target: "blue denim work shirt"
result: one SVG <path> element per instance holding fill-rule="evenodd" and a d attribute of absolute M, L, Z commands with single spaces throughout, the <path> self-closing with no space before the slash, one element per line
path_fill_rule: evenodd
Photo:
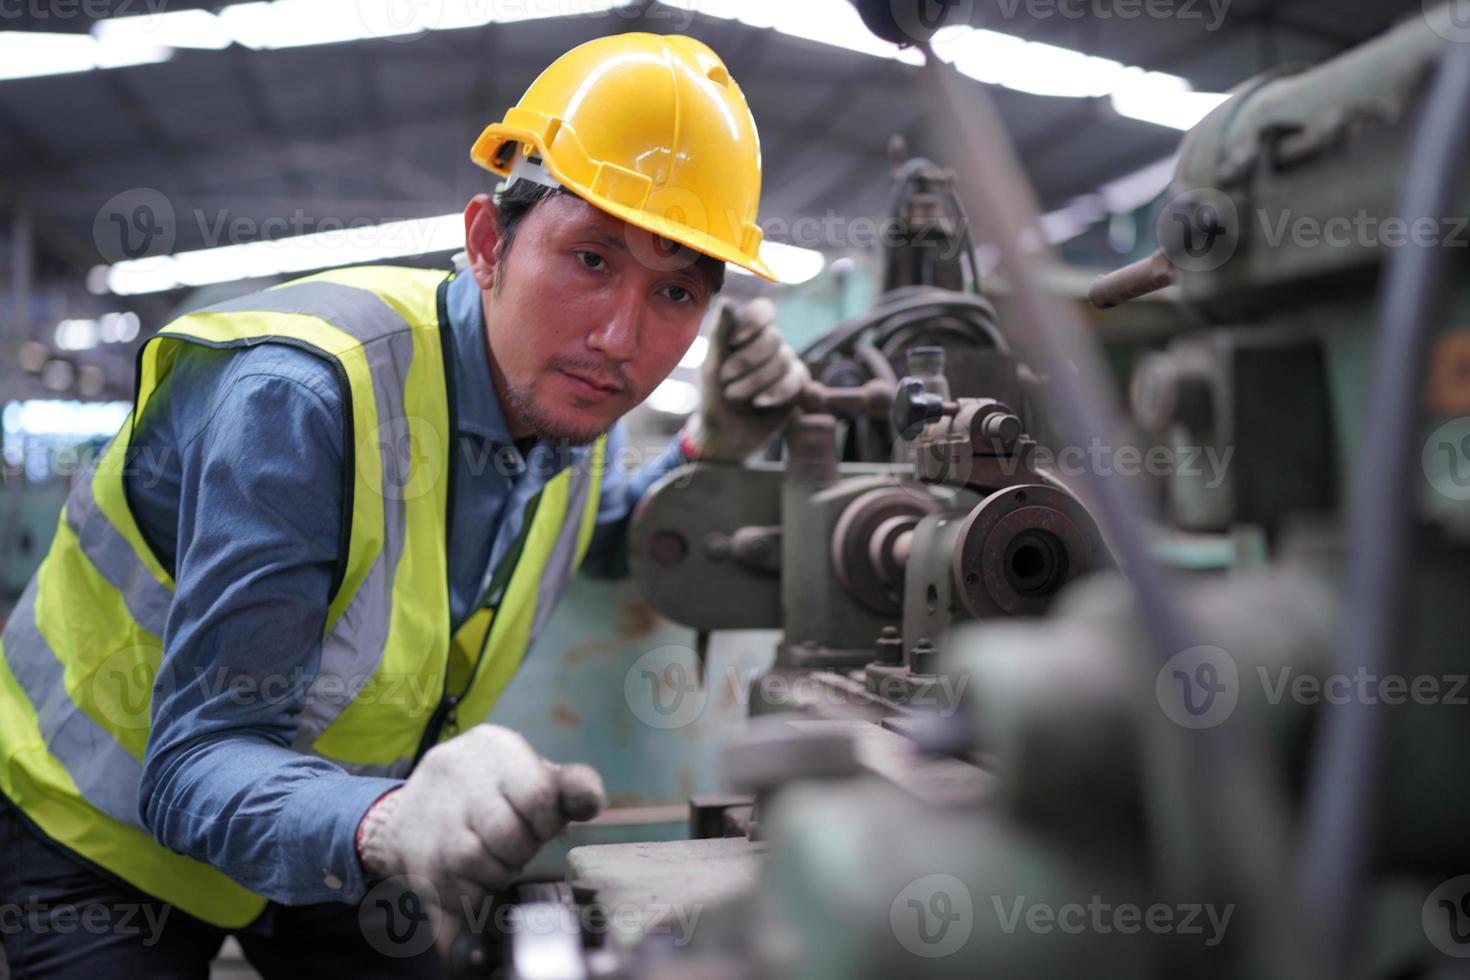
<path fill-rule="evenodd" d="M 366 889 L 354 842 L 356 828 L 369 806 L 401 780 L 351 775 L 332 762 L 291 749 L 307 689 L 318 670 L 332 582 L 342 544 L 342 396 L 334 369 L 323 359 L 289 345 L 267 343 L 231 352 L 186 344 L 136 427 L 124 488 L 141 531 L 177 585 L 165 627 L 163 667 L 174 683 L 156 687 L 140 792 L 140 818 L 155 837 L 171 849 L 208 863 L 257 893 L 286 904 L 358 900 Z M 576 455 L 542 440 L 523 456 L 510 436 L 491 375 L 478 286 L 463 274 L 447 288 L 458 446 L 448 551 L 451 624 L 456 630 L 475 608 L 494 568 L 519 536 L 526 503 Z M 611 431 L 589 566 L 620 569 L 630 510 L 653 481 L 684 460 L 676 440 L 656 459 L 629 475 L 616 465 L 627 439 L 620 422 Z"/>

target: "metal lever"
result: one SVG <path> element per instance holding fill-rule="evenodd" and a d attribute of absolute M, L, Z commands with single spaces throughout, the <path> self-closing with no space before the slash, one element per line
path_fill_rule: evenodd
<path fill-rule="evenodd" d="M 902 436 L 906 438 L 926 423 L 956 412 L 958 407 L 956 402 L 946 400 L 940 395 L 928 391 L 923 380 L 912 377 L 905 377 L 898 382 L 898 387 L 889 412 L 889 418 L 895 430 Z"/>

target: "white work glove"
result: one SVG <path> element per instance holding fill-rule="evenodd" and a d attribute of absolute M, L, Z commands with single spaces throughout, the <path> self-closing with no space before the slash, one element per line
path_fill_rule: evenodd
<path fill-rule="evenodd" d="M 789 345 L 785 344 L 775 324 L 776 307 L 769 299 L 758 298 L 738 307 L 728 300 L 721 300 L 703 371 L 702 407 L 686 426 L 686 436 L 702 460 L 741 462 L 765 445 L 789 418 L 809 372 Z"/>
<path fill-rule="evenodd" d="M 474 902 L 509 885 L 541 846 L 559 834 L 570 820 L 591 820 L 605 805 L 604 787 L 597 772 L 583 764 L 558 765 L 541 758 L 521 735 L 504 727 L 480 724 L 429 750 L 401 788 L 381 798 L 364 816 L 358 836 L 358 854 L 365 873 L 379 877 L 402 876 L 427 880 L 431 894 L 419 894 L 434 918 L 439 947 L 446 951 L 460 929 L 461 898 Z"/>

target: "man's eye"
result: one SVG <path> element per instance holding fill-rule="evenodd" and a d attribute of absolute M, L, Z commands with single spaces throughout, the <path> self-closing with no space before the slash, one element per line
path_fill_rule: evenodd
<path fill-rule="evenodd" d="M 585 267 L 591 269 L 599 269 L 605 266 L 605 261 L 602 256 L 597 253 L 589 251 L 579 251 L 577 254 L 580 260 Z"/>
<path fill-rule="evenodd" d="M 685 287 L 674 285 L 663 288 L 663 292 L 666 297 L 677 303 L 684 303 L 691 302 L 694 298 L 693 293 Z"/>

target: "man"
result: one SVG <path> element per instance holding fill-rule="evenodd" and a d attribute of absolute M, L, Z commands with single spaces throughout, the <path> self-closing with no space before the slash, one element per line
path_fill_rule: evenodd
<path fill-rule="evenodd" d="M 691 38 L 628 34 L 590 42 L 559 58 L 473 147 L 473 159 L 509 179 L 498 201 L 480 194 L 465 208 L 467 271 L 457 275 L 378 267 L 332 271 L 190 314 L 166 327 L 140 354 L 134 416 L 69 498 L 50 551 L 5 629 L 0 664 L 1 901 L 30 909 L 20 928 L 0 931 L 15 976 L 200 976 L 228 932 L 266 975 L 437 976 L 433 949 L 385 949 L 395 902 L 361 902 L 369 891 L 396 880 L 448 910 L 507 885 L 542 844 L 604 803 L 596 772 L 542 760 L 518 734 L 482 723 L 584 556 L 613 557 L 633 503 L 654 479 L 691 456 L 738 462 L 765 443 L 788 414 L 806 373 L 774 328 L 769 303 L 718 311 L 699 419 L 658 459 L 631 477 L 603 467 L 625 441 L 617 422 L 677 365 L 720 290 L 726 261 L 772 278 L 758 257 L 759 147 L 746 101 L 715 53 Z"/>

